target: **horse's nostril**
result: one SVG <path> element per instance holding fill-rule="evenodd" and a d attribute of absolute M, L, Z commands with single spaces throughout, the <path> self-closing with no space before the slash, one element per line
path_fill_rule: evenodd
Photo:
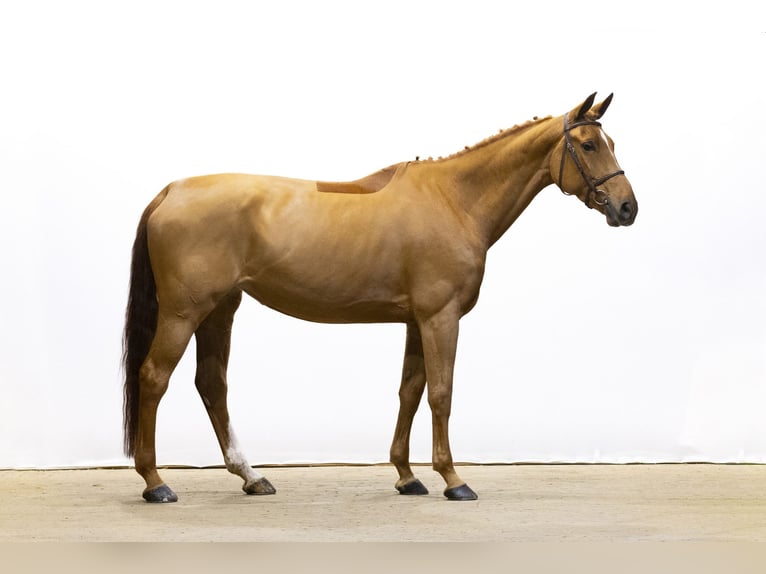
<path fill-rule="evenodd" d="M 633 213 L 633 209 L 631 204 L 628 200 L 622 203 L 620 210 L 620 214 L 619 212 L 620 217 L 623 221 L 627 221 L 632 217 Z"/>

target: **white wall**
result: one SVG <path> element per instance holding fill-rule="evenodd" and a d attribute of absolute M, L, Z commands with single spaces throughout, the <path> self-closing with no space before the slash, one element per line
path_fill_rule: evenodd
<path fill-rule="evenodd" d="M 609 22 L 635 25 L 637 14 L 612 14 L 608 5 L 575 20 L 564 14 L 555 27 L 536 24 L 548 7 L 516 9 L 511 3 L 349 3 L 337 2 L 130 2 L 28 2 L 0 8 L 0 160 L 2 279 L 0 286 L 0 468 L 122 464 L 120 341 L 133 233 L 143 206 L 169 181 L 193 174 L 239 171 L 333 180 L 357 178 L 396 161 L 448 154 L 534 115 L 561 114 L 596 90 L 617 95 L 603 122 L 640 201 L 640 215 L 631 229 L 609 229 L 602 217 L 552 188 L 545 190 L 490 253 L 480 304 L 462 322 L 451 431 L 455 459 L 475 461 L 766 461 L 766 303 L 766 239 L 764 34 L 615 28 Z M 395 420 L 404 326 L 317 326 L 281 316 L 248 299 L 237 316 L 230 370 L 232 420 L 252 463 L 386 460 Z M 159 463 L 204 465 L 221 463 L 214 436 L 193 386 L 193 352 L 180 365 L 159 411 Z M 425 402 L 414 427 L 413 457 L 430 460 L 430 419 Z"/>

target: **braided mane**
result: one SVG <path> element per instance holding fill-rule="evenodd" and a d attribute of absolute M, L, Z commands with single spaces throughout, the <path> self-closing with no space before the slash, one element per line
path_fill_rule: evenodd
<path fill-rule="evenodd" d="M 449 160 L 469 153 L 487 146 L 507 137 L 513 136 L 542 121 L 552 117 L 551 115 L 541 118 L 536 117 L 522 124 L 518 124 L 508 129 L 502 129 L 497 133 L 471 146 L 467 146 L 463 149 L 448 156 L 444 157 L 440 157 L 435 160 L 430 157 L 425 161 L 440 162 Z"/>

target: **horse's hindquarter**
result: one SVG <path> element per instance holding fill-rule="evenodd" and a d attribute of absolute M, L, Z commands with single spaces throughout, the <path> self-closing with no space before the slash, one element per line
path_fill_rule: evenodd
<path fill-rule="evenodd" d="M 157 216 L 166 219 L 166 226 L 181 229 L 167 245 L 183 263 L 184 285 L 225 292 L 237 285 L 264 304 L 289 315 L 320 322 L 381 322 L 410 320 L 419 299 L 428 304 L 438 304 L 438 299 L 455 295 L 449 291 L 465 290 L 466 278 L 477 263 L 483 270 L 483 260 L 474 263 L 460 244 L 461 234 L 444 220 L 445 209 L 428 201 L 406 185 L 368 194 L 318 193 L 315 182 L 263 176 L 226 175 L 190 179 L 172 189 Z"/>

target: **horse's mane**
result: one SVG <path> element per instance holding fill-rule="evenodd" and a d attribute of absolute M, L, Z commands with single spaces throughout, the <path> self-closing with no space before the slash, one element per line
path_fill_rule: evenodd
<path fill-rule="evenodd" d="M 490 145 L 502 139 L 515 135 L 544 120 L 548 119 L 553 116 L 547 116 L 539 119 L 536 115 L 532 120 L 519 124 L 507 129 L 502 129 L 497 133 L 471 146 L 467 146 L 463 149 L 447 156 L 434 159 L 430 157 L 425 160 L 420 160 L 420 156 L 416 157 L 416 161 L 424 161 L 439 162 L 453 159 Z"/>
<path fill-rule="evenodd" d="M 472 146 L 467 146 L 463 149 L 446 157 L 435 159 L 431 157 L 421 161 L 419 155 L 414 162 L 403 162 L 391 165 L 365 177 L 357 180 L 346 182 L 334 182 L 316 181 L 317 192 L 329 193 L 367 194 L 376 192 L 386 186 L 394 176 L 399 168 L 410 163 L 443 162 L 469 153 L 487 146 L 502 139 L 513 136 L 542 121 L 551 117 L 547 115 L 544 119 L 536 117 L 522 124 L 518 124 L 509 129 L 501 130 L 496 134 L 487 138 Z"/>

